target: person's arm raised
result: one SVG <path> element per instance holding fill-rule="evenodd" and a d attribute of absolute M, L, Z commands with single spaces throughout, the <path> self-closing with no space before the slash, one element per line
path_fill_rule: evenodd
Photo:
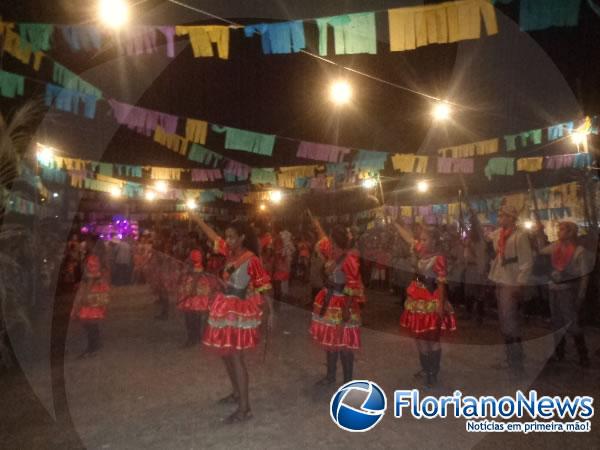
<path fill-rule="evenodd" d="M 398 223 L 399 222 L 394 222 L 393 224 L 396 230 L 402 239 L 411 247 L 414 245 L 415 241 L 414 237 L 411 231 L 402 224 Z"/>
<path fill-rule="evenodd" d="M 326 235 L 318 219 L 312 215 L 311 211 L 307 210 L 312 223 L 315 228 L 317 232 L 318 237 L 318 241 L 326 237 Z"/>
<path fill-rule="evenodd" d="M 197 223 L 200 228 L 209 239 L 214 242 L 222 238 L 215 232 L 213 228 L 208 225 L 203 219 L 202 217 L 193 213 L 190 213 L 190 219 Z"/>

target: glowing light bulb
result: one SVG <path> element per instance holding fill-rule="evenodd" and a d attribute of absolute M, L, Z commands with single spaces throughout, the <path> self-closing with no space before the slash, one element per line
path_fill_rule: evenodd
<path fill-rule="evenodd" d="M 151 191 L 146 191 L 145 195 L 145 199 L 149 201 L 154 201 L 156 198 L 156 194 L 155 192 L 150 190 Z"/>
<path fill-rule="evenodd" d="M 189 199 L 186 201 L 186 205 L 187 209 L 194 210 L 198 207 L 197 202 L 193 199 Z"/>
<path fill-rule="evenodd" d="M 157 181 L 154 187 L 157 192 L 165 194 L 163 193 L 166 193 L 168 191 L 169 187 L 168 183 L 165 181 Z"/>
<path fill-rule="evenodd" d="M 451 114 L 452 110 L 449 104 L 445 102 L 439 102 L 433 107 L 432 114 L 435 120 L 442 121 L 449 119 Z"/>
<path fill-rule="evenodd" d="M 121 192 L 120 188 L 116 187 L 112 187 L 110 191 L 110 193 L 111 197 L 116 198 L 117 198 L 121 197 Z"/>
<path fill-rule="evenodd" d="M 534 229 L 533 228 L 534 224 L 533 221 L 529 220 L 524 222 L 524 228 L 528 230 Z"/>
<path fill-rule="evenodd" d="M 261 211 L 265 211 L 266 209 L 266 205 L 263 203 L 262 202 L 259 206 L 259 210 Z"/>
<path fill-rule="evenodd" d="M 417 188 L 419 192 L 424 193 L 428 191 L 429 189 L 429 183 L 426 181 L 421 181 L 417 183 Z"/>
<path fill-rule="evenodd" d="M 375 187 L 377 183 L 375 179 L 373 178 L 367 178 L 362 181 L 362 186 L 366 189 L 371 189 Z"/>
<path fill-rule="evenodd" d="M 98 8 L 100 20 L 107 26 L 113 28 L 119 28 L 129 21 L 129 6 L 124 0 L 100 0 Z"/>
<path fill-rule="evenodd" d="M 37 152 L 37 159 L 40 164 L 47 166 L 51 163 L 54 157 L 54 153 L 52 149 L 50 147 L 43 145 L 39 145 L 39 149 Z"/>
<path fill-rule="evenodd" d="M 331 85 L 330 92 L 330 99 L 335 103 L 339 105 L 348 103 L 351 99 L 353 93 L 351 85 L 345 80 L 338 80 Z"/>
<path fill-rule="evenodd" d="M 276 204 L 281 202 L 283 196 L 282 195 L 281 191 L 275 190 L 277 191 L 271 191 L 270 194 L 270 201 Z"/>
<path fill-rule="evenodd" d="M 579 132 L 580 131 L 576 131 L 571 134 L 571 137 L 572 141 L 575 145 L 579 146 L 585 143 L 587 139 L 587 133 Z"/>

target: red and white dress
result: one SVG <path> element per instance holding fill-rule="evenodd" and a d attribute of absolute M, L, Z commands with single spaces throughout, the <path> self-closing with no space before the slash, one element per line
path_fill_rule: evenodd
<path fill-rule="evenodd" d="M 224 239 L 218 239 L 215 243 L 216 251 L 226 256 L 227 260 L 223 274 L 223 280 L 225 284 L 224 292 L 218 292 L 209 308 L 209 313 L 206 330 L 202 340 L 204 344 L 224 354 L 256 347 L 259 341 L 259 327 L 262 315 L 262 293 L 271 289 L 271 280 L 269 275 L 264 269 L 259 258 L 250 251 L 246 251 L 241 255 L 233 257 Z"/>
<path fill-rule="evenodd" d="M 273 248 L 273 238 L 270 233 L 266 232 L 259 239 L 259 247 L 260 257 L 263 267 L 267 273 L 272 274 L 273 272 L 274 259 Z"/>
<path fill-rule="evenodd" d="M 204 271 L 203 256 L 202 251 L 197 248 L 191 251 L 187 261 L 187 272 L 182 276 L 180 285 L 179 296 L 177 303 L 178 309 L 187 312 L 208 312 L 210 301 L 220 289 L 220 285 L 216 277 Z"/>
<path fill-rule="evenodd" d="M 83 321 L 88 321 L 103 320 L 106 315 L 106 308 L 110 300 L 110 286 L 107 270 L 102 270 L 100 259 L 95 255 L 89 255 L 84 262 L 84 271 L 83 278 L 85 282 L 80 284 L 77 294 L 72 315 Z"/>
<path fill-rule="evenodd" d="M 404 306 L 404 310 L 400 318 L 400 326 L 409 329 L 412 333 L 417 335 L 431 331 L 442 330 L 454 331 L 456 327 L 455 315 L 451 305 L 446 300 L 443 313 L 439 315 L 438 310 L 440 300 L 439 283 L 446 283 L 447 267 L 446 258 L 441 255 L 426 255 L 421 245 L 416 243 L 414 250 L 418 259 L 417 266 L 417 278 L 410 283 L 407 289 L 407 298 Z"/>
<path fill-rule="evenodd" d="M 173 300 L 178 292 L 180 272 L 183 264 L 169 253 L 164 252 L 159 249 L 152 249 L 150 258 L 144 269 L 144 276 L 154 293 L 160 296 L 164 296 Z"/>
<path fill-rule="evenodd" d="M 291 234 L 286 231 L 279 233 L 273 241 L 273 273 L 272 277 L 274 281 L 287 281 L 290 279 L 291 271 L 291 260 L 294 250 L 293 244 L 291 241 Z"/>
<path fill-rule="evenodd" d="M 314 341 L 330 351 L 359 349 L 361 344 L 360 337 L 360 328 L 361 322 L 360 305 L 365 302 L 364 291 L 360 275 L 359 256 L 355 249 L 347 252 L 334 252 L 330 238 L 323 238 L 317 244 L 317 249 L 326 261 L 325 265 L 328 276 L 326 285 L 317 295 L 314 301 L 311 326 L 309 331 Z M 344 321 L 342 313 L 344 307 L 349 307 L 350 315 L 348 320 Z"/>

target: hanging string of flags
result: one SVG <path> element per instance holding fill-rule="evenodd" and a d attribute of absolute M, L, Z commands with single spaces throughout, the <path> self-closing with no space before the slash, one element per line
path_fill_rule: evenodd
<path fill-rule="evenodd" d="M 377 12 L 386 13 L 390 51 L 406 51 L 433 44 L 444 44 L 480 38 L 482 34 L 490 36 L 498 33 L 495 3 L 511 3 L 511 0 L 457 0 L 437 4 L 395 8 L 384 10 L 347 14 L 311 19 L 245 25 L 205 25 L 129 26 L 125 29 L 116 31 L 93 25 L 56 25 L 52 24 L 0 22 L 0 29 L 7 37 L 4 44 L 5 50 L 28 64 L 32 54 L 36 59 L 38 67 L 41 59 L 40 52 L 49 51 L 58 39 L 62 39 L 73 52 L 99 50 L 105 45 L 115 45 L 123 55 L 136 56 L 164 51 L 169 58 L 175 57 L 175 40 L 179 37 L 186 37 L 189 41 L 195 58 L 214 57 L 225 60 L 229 59 L 232 32 L 241 30 L 246 38 L 261 37 L 262 52 L 266 55 L 297 53 L 307 48 L 306 26 L 316 26 L 319 40 L 313 45 L 322 57 L 328 54 L 329 40 L 329 31 L 332 30 L 335 55 L 354 54 L 377 54 Z M 523 31 L 539 30 L 551 27 L 568 27 L 577 25 L 582 0 L 558 1 L 536 0 L 520 0 L 520 24 Z"/>
<path fill-rule="evenodd" d="M 167 57 L 175 57 L 174 45 L 176 37 L 188 37 L 194 58 L 217 58 L 227 60 L 230 56 L 230 45 L 232 31 L 240 30 L 247 39 L 260 35 L 263 53 L 267 55 L 296 53 L 307 48 L 305 27 L 310 24 L 317 27 L 319 38 L 316 44 L 322 57 L 328 54 L 329 30 L 333 29 L 333 41 L 336 55 L 368 53 L 377 54 L 377 26 L 375 11 L 295 21 L 251 24 L 246 26 L 224 25 L 130 26 L 121 31 L 111 31 L 95 25 L 80 26 L 2 22 L 2 28 L 20 40 L 29 44 L 32 52 L 51 50 L 52 43 L 59 35 L 73 52 L 98 50 L 107 44 L 114 44 L 123 55 L 134 56 L 154 53 L 165 47 Z M 387 10 L 390 43 L 390 51 L 404 51 L 431 44 L 451 43 L 481 37 L 481 24 L 482 18 L 487 35 L 498 34 L 498 29 L 495 9 L 490 0 L 460 0 L 436 5 L 398 8 Z"/>
<path fill-rule="evenodd" d="M 355 220 L 364 219 L 373 219 L 382 214 L 396 218 L 401 217 L 406 222 L 433 224 L 448 224 L 459 219 L 465 206 L 457 201 L 445 204 L 415 205 L 389 205 L 355 214 Z M 538 205 L 538 215 L 542 221 L 584 217 L 581 192 L 581 187 L 576 181 L 534 190 Z M 212 214 L 217 212 L 207 210 L 207 204 L 218 199 L 240 203 L 256 204 L 268 201 L 270 193 L 266 191 L 250 191 L 248 185 L 227 187 L 223 189 L 172 189 L 162 193 L 161 199 L 178 201 L 175 211 L 182 211 L 186 209 L 186 203 L 192 199 L 199 199 L 203 204 L 203 211 Z M 96 170 L 95 179 L 88 178 L 89 174 L 81 173 L 79 178 L 74 180 L 73 171 L 69 171 L 73 187 L 111 194 L 115 197 L 115 192 L 131 198 L 140 198 L 148 192 L 140 183 L 133 183 L 107 176 L 109 164 L 88 162 L 62 157 L 64 163 L 83 172 L 82 168 L 92 164 Z M 529 215 L 533 206 L 530 193 L 513 193 L 501 197 L 495 196 L 471 201 L 468 206 L 477 214 L 480 223 L 496 223 L 498 210 L 502 204 L 508 204 L 514 207 L 524 215 Z M 14 193 L 4 192 L 5 206 L 7 211 L 26 215 L 41 214 L 44 208 Z M 66 173 L 53 167 L 54 160 L 47 165 L 41 165 L 42 179 L 46 179 L 48 173 L 64 173 L 66 182 Z M 311 169 L 306 167 L 287 167 L 280 175 L 287 173 L 311 175 Z M 349 220 L 351 215 L 323 217 L 326 223 Z M 130 172 L 137 172 L 136 166 L 125 166 L 124 169 Z M 40 180 L 31 175 L 32 184 L 41 186 Z M 48 195 L 48 190 L 44 187 L 45 195 Z M 369 227 L 375 226 L 371 221 Z"/>
<path fill-rule="evenodd" d="M 387 161 L 386 153 L 367 150 L 358 150 L 325 144 L 306 142 L 278 136 L 212 124 L 202 120 L 178 117 L 174 115 L 147 109 L 109 99 L 107 100 L 118 123 L 147 136 L 153 136 L 155 141 L 174 152 L 193 160 L 212 160 L 216 164 L 220 158 L 203 146 L 206 142 L 208 132 L 225 134 L 224 148 L 239 151 L 244 151 L 266 156 L 272 156 L 277 138 L 299 142 L 296 157 L 320 162 L 339 163 L 349 159 L 368 169 L 376 170 Z M 466 158 L 477 156 L 484 156 L 503 151 L 509 153 L 556 140 L 575 133 L 582 135 L 598 132 L 598 121 L 595 117 L 587 120 L 576 129 L 574 121 L 553 125 L 545 129 L 531 130 L 494 139 L 440 149 L 437 164 L 437 173 L 471 173 L 475 170 L 473 161 Z M 45 101 L 47 106 L 66 112 L 83 115 L 90 119 L 95 117 L 97 100 L 103 99 L 101 91 L 54 60 L 53 81 L 61 85 L 46 83 Z M 427 173 L 430 156 L 395 155 L 391 158 L 393 168 L 400 172 Z M 10 72 L 0 71 L 0 95 L 10 98 L 24 94 L 25 77 Z M 514 173 L 514 158 L 504 157 L 491 161 L 485 169 L 489 176 Z M 240 170 L 240 164 L 228 178 L 247 179 L 247 170 Z M 517 170 L 533 171 L 540 166 L 540 159 L 527 166 L 522 164 Z M 580 157 L 573 162 L 573 167 L 579 168 L 584 158 Z M 585 153 L 587 141 L 583 136 L 581 144 Z M 27 30 L 28 34 L 34 33 L 35 27 Z M 178 124 L 185 121 L 185 130 Z M 457 161 L 448 158 L 462 159 Z"/>
<path fill-rule="evenodd" d="M 224 169 L 216 168 L 194 168 L 190 169 L 114 164 L 53 155 L 51 157 L 39 158 L 40 175 L 42 180 L 51 183 L 64 185 L 69 184 L 72 188 L 84 189 L 132 198 L 143 198 L 150 191 L 155 195 L 157 190 L 161 199 L 181 201 L 192 198 L 201 198 L 204 203 L 220 199 L 236 202 L 254 203 L 263 201 L 269 190 L 277 188 L 293 190 L 299 194 L 308 190 L 321 191 L 353 186 L 362 178 L 376 176 L 378 164 L 373 171 L 362 171 L 352 167 L 349 163 L 271 168 L 253 168 L 228 160 Z M 590 155 L 585 153 L 566 155 L 557 155 L 535 158 L 517 158 L 517 170 L 528 171 L 541 170 L 542 165 L 537 160 L 545 160 L 544 166 L 550 170 L 574 167 L 581 169 L 589 167 Z M 250 184 L 227 186 L 221 189 L 181 189 L 173 187 L 162 192 L 156 183 L 163 181 L 204 183 L 249 181 Z M 486 169 L 486 176 L 492 162 L 499 158 L 491 158 Z M 448 214 L 439 209 L 434 209 L 435 215 Z M 506 175 L 514 174 L 514 170 L 502 172 Z M 250 185 L 260 190 L 251 190 Z M 360 169 L 366 169 L 364 165 L 359 165 Z M 540 198 L 548 197 L 540 194 Z M 140 181 L 130 181 L 136 178 Z M 360 159 L 361 164 L 366 160 Z M 478 207 L 478 211 L 484 208 Z"/>
<path fill-rule="evenodd" d="M 389 217 L 396 219 L 401 218 L 404 223 L 420 223 L 430 225 L 450 224 L 459 221 L 461 216 L 466 214 L 469 207 L 475 213 L 481 224 L 496 224 L 498 211 L 503 204 L 514 206 L 521 216 L 529 218 L 534 207 L 532 203 L 531 196 L 527 193 L 518 192 L 502 196 L 493 196 L 470 201 L 468 204 L 456 202 L 420 205 L 392 205 L 388 204 L 354 214 L 334 215 L 326 216 L 319 218 L 325 223 L 351 223 L 357 220 L 365 220 L 369 222 L 368 228 L 375 226 L 374 220 Z M 578 183 L 572 182 L 534 190 L 539 206 L 537 212 L 541 221 L 550 221 L 563 220 L 567 218 L 578 220 L 585 216 L 580 191 L 581 187 Z"/>
<path fill-rule="evenodd" d="M 390 158 L 392 169 L 401 173 L 471 174 L 476 172 L 476 157 L 482 156 L 488 159 L 477 158 L 477 164 L 486 163 L 482 170 L 489 179 L 499 175 L 513 175 L 515 171 L 532 172 L 565 168 L 584 169 L 591 165 L 591 157 L 587 152 L 587 134 L 598 133 L 598 117 L 587 117 L 576 127 L 573 121 L 484 141 L 445 148 L 438 150 L 439 157 L 411 154 L 390 154 L 386 152 L 353 149 L 324 144 L 299 141 L 296 157 L 327 163 L 327 171 L 312 177 L 297 177 L 293 181 L 289 173 L 281 178 L 286 187 L 317 189 L 328 189 L 334 187 L 336 178 L 344 182 L 355 181 L 378 173 L 385 168 L 386 162 Z M 250 152 L 266 156 L 272 156 L 277 136 L 213 124 L 197 119 L 184 118 L 127 104 L 110 99 L 108 103 L 117 122 L 145 136 L 154 136 L 154 141 L 191 160 L 213 166 L 213 172 L 194 172 L 192 181 L 213 181 L 223 179 L 228 182 L 250 180 L 252 184 L 278 184 L 278 175 L 264 167 L 261 172 L 242 163 L 225 158 L 204 146 L 209 130 L 217 134 L 224 134 L 224 149 Z M 54 77 L 75 89 L 62 88 L 51 83 L 47 84 L 46 103 L 64 111 L 78 113 L 82 105 L 84 116 L 92 118 L 95 113 L 98 90 L 63 67 L 58 65 Z M 583 153 L 522 158 L 495 155 L 502 150 L 505 155 L 510 155 L 517 150 L 552 142 L 568 136 L 577 137 L 577 152 L 583 147 Z M 0 71 L 0 95 L 11 97 L 23 95 L 25 77 L 6 71 Z M 152 178 L 180 180 L 182 169 L 168 170 L 155 168 Z M 184 133 L 178 134 L 180 123 L 185 123 Z M 225 164 L 222 175 L 218 169 L 223 160 Z"/>
<path fill-rule="evenodd" d="M 599 116 L 587 117 L 579 122 L 574 120 L 542 128 L 482 141 L 439 149 L 438 157 L 412 154 L 393 154 L 379 151 L 354 149 L 326 144 L 309 142 L 213 124 L 199 119 L 185 118 L 124 103 L 109 98 L 108 102 L 116 122 L 143 135 L 153 138 L 155 142 L 178 154 L 196 162 L 217 167 L 223 159 L 221 155 L 205 147 L 209 131 L 224 136 L 224 149 L 247 152 L 265 156 L 272 156 L 278 139 L 298 142 L 297 158 L 339 165 L 333 172 L 346 171 L 348 162 L 357 171 L 381 172 L 389 159 L 394 170 L 401 173 L 428 173 L 432 161 L 436 172 L 441 174 L 458 173 L 469 174 L 475 172 L 475 157 L 487 157 L 487 164 L 484 169 L 489 178 L 495 175 L 513 175 L 515 170 L 532 172 L 544 169 L 556 169 L 570 167 L 578 169 L 589 166 L 591 158 L 582 154 L 551 156 L 524 159 L 510 156 L 516 152 L 556 141 L 570 136 L 577 138 L 574 149 L 587 153 L 587 134 L 599 134 Z M 81 80 L 69 81 L 69 85 L 78 86 L 78 91 L 47 84 L 46 104 L 60 110 L 75 113 L 82 109 L 85 116 L 91 118 L 95 114 L 97 98 L 91 93 L 94 87 Z M 25 77 L 10 72 L 0 71 L 0 95 L 12 98 L 16 95 L 23 95 Z M 247 180 L 251 170 L 241 163 L 226 159 L 225 180 Z"/>

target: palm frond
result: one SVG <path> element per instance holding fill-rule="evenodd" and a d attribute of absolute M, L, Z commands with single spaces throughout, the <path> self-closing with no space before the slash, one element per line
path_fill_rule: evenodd
<path fill-rule="evenodd" d="M 29 331 L 31 327 L 28 315 L 27 286 L 25 268 L 18 264 L 17 260 L 11 254 L 12 245 L 6 245 L 17 242 L 26 235 L 23 226 L 4 224 L 0 232 L 0 329 L 5 332 L 15 326 L 22 325 Z M 0 113 L 0 199 L 3 203 L 9 200 L 8 189 L 19 175 L 19 165 L 25 156 L 34 135 L 35 128 L 42 117 L 43 109 L 40 102 L 30 100 L 17 110 L 11 117 L 9 123 Z"/>
<path fill-rule="evenodd" d="M 31 141 L 35 127 L 39 122 L 42 117 L 43 109 L 40 102 L 34 101 L 29 101 L 17 110 L 12 116 L 9 123 L 0 113 L 0 186 L 7 186 L 13 182 L 18 173 L 18 167 L 19 163 L 26 153 Z"/>
<path fill-rule="evenodd" d="M 5 130 L 12 142 L 13 148 L 17 155 L 22 156 L 25 154 L 29 146 L 29 143 L 33 135 L 33 130 L 42 117 L 44 110 L 39 102 L 35 101 L 29 101 L 16 111 L 13 115 Z"/>

